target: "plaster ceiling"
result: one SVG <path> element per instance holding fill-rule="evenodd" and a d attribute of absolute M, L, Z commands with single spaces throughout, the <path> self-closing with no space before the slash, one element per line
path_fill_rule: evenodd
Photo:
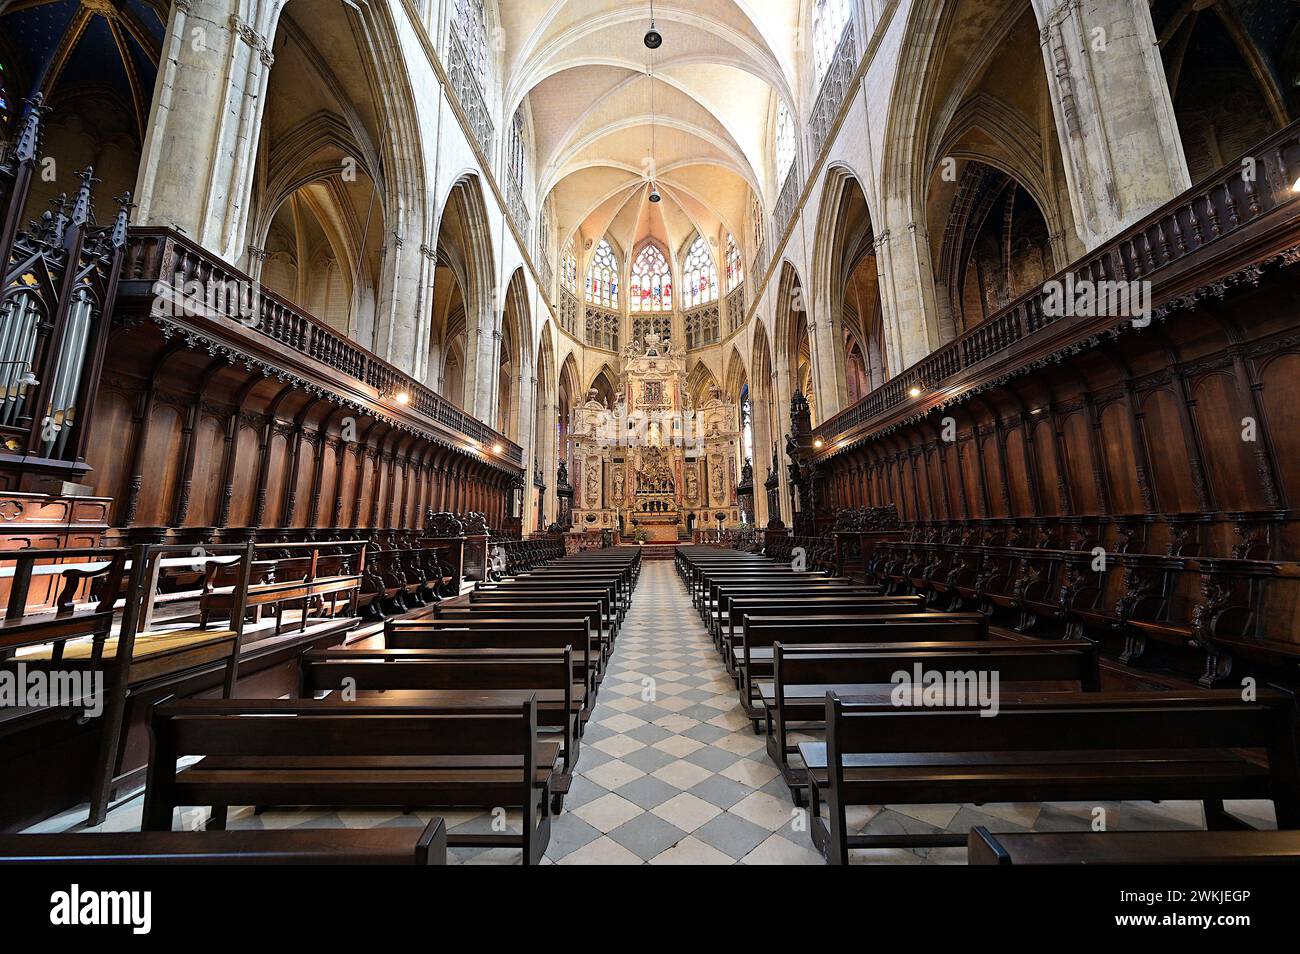
<path fill-rule="evenodd" d="M 591 248 L 605 235 L 626 255 L 649 235 L 677 254 L 696 230 L 710 236 L 729 231 L 739 237 L 752 192 L 770 202 L 770 144 L 777 100 L 793 101 L 800 0 L 693 0 L 654 4 L 654 19 L 664 44 L 652 53 L 642 42 L 651 20 L 649 0 L 512 0 L 500 4 L 501 63 L 506 116 L 526 101 L 532 118 L 536 182 L 541 200 L 551 196 L 561 243 L 573 236 L 583 270 Z M 653 177 L 664 200 L 656 205 L 648 203 L 649 180 Z"/>

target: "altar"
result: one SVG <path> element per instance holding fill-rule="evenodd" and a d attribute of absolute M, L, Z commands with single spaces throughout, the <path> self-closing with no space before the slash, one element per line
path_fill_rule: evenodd
<path fill-rule="evenodd" d="M 737 406 L 724 400 L 716 386 L 698 408 L 691 405 L 686 386 L 686 360 L 653 333 L 646 336 L 644 348 L 631 346 L 622 353 L 623 367 L 613 408 L 601 403 L 593 390 L 585 403 L 574 411 L 571 427 L 576 482 L 573 515 L 575 529 L 619 529 L 626 538 L 637 537 L 640 530 L 650 542 L 673 542 L 687 537 L 691 529 L 735 526 L 740 517 L 735 487 L 739 471 L 739 425 Z"/>

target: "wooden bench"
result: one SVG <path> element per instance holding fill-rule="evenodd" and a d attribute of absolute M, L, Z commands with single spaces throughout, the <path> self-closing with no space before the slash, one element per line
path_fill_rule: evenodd
<path fill-rule="evenodd" d="M 583 686 L 579 732 L 590 717 L 598 684 L 600 648 L 598 635 L 593 634 L 585 617 L 563 617 L 539 619 L 485 616 L 463 619 L 436 618 L 406 621 L 394 620 L 385 625 L 385 647 L 391 649 L 557 649 L 572 648 L 574 673 Z"/>
<path fill-rule="evenodd" d="M 925 612 L 923 601 L 917 596 L 830 596 L 810 594 L 806 596 L 774 596 L 770 599 L 751 595 L 733 596 L 729 602 L 726 619 L 720 626 L 719 645 L 729 672 L 736 675 L 733 651 L 743 642 L 743 624 L 745 616 L 801 616 L 806 618 L 837 617 L 872 617 L 886 615 L 892 616 Z"/>
<path fill-rule="evenodd" d="M 407 707 L 312 700 L 261 700 L 165 701 L 155 706 L 151 727 L 152 743 L 141 830 L 170 831 L 176 806 L 209 805 L 220 828 L 228 805 L 341 806 L 522 808 L 522 833 L 449 833 L 449 847 L 520 847 L 525 864 L 539 864 L 550 836 L 550 785 L 560 744 L 537 741 L 536 699 L 531 698 L 516 710 L 486 707 Z M 176 763 L 185 754 L 202 758 L 178 772 Z"/>
<path fill-rule="evenodd" d="M 570 785 L 578 753 L 577 734 L 581 727 L 582 683 L 576 685 L 571 647 L 554 650 L 515 650 L 336 649 L 308 651 L 300 659 L 298 698 L 316 698 L 320 692 L 344 705 L 356 701 L 375 703 L 393 702 L 403 705 L 440 706 L 484 705 L 499 708 L 522 704 L 531 694 L 537 697 L 539 726 L 559 728 L 563 768 L 552 779 L 552 813 L 559 813 Z"/>
<path fill-rule="evenodd" d="M 256 620 L 264 607 L 276 608 L 275 635 L 281 635 L 284 608 L 293 605 L 302 607 L 298 630 L 306 630 L 310 605 L 330 600 L 330 616 L 336 615 L 338 598 L 344 597 L 349 615 L 355 615 L 365 567 L 366 541 L 346 541 L 342 543 L 257 544 L 257 553 L 264 558 L 274 551 L 293 555 L 256 560 L 258 565 L 269 571 L 258 575 L 259 582 L 251 582 L 242 594 L 237 580 L 232 579 L 234 569 L 213 564 L 208 569 L 200 598 L 200 628 L 205 629 L 212 614 L 231 615 L 238 600 L 247 609 L 252 608 Z M 338 553 L 321 552 L 347 546 L 353 549 L 355 566 L 340 560 Z"/>
<path fill-rule="evenodd" d="M 728 584 L 715 581 L 710 584 L 710 595 L 704 606 L 706 622 L 716 645 L 720 645 L 723 626 L 728 619 L 728 610 L 733 599 L 744 598 L 767 597 L 773 600 L 780 600 L 788 598 L 829 597 L 880 597 L 880 588 L 845 584 L 837 581 L 822 583 L 811 581 L 791 584 L 751 583 Z M 915 597 L 889 597 L 898 605 L 912 605 L 919 609 L 923 608 L 921 599 Z"/>
<path fill-rule="evenodd" d="M 598 666 L 598 674 L 603 671 L 610 654 L 613 641 L 611 628 L 606 625 L 598 600 L 542 602 L 485 599 L 464 604 L 445 602 L 435 609 L 435 618 L 448 620 L 482 618 L 539 619 L 585 617 L 593 634 L 600 634 L 601 650 Z"/>
<path fill-rule="evenodd" d="M 788 741 L 792 723 L 801 723 L 801 730 L 823 727 L 827 691 L 861 700 L 867 694 L 877 694 L 883 704 L 892 703 L 892 685 L 896 672 L 911 672 L 918 663 L 926 670 L 950 672 L 997 671 L 1001 691 L 1021 689 L 1100 692 L 1100 657 L 1097 645 L 1088 640 L 1032 641 L 985 640 L 969 642 L 899 642 L 829 645 L 823 644 L 795 645 L 776 643 L 773 648 L 773 679 L 754 682 L 765 713 L 767 753 L 780 768 L 796 805 L 800 805 L 808 782 L 805 768 L 791 764 L 790 756 L 798 749 Z"/>
<path fill-rule="evenodd" d="M 807 767 L 810 786 L 810 828 L 815 846 L 834 864 L 847 864 L 849 848 L 962 846 L 965 834 L 897 835 L 848 835 L 845 810 L 851 805 L 1194 799 L 1203 801 L 1210 830 L 1241 826 L 1222 809 L 1223 799 L 1272 799 L 1279 829 L 1300 828 L 1300 769 L 1296 761 L 1296 701 L 1280 693 L 1264 692 L 1256 702 L 1244 702 L 1236 690 L 1194 692 L 1002 693 L 997 718 L 985 718 L 972 708 L 901 710 L 869 701 L 860 706 L 829 691 L 826 697 L 826 743 L 800 743 L 799 753 Z M 821 801 L 827 801 L 827 818 L 820 814 Z"/>
<path fill-rule="evenodd" d="M 582 587 L 517 589 L 503 587 L 474 591 L 468 594 L 468 604 L 512 604 L 526 606 L 598 601 L 600 605 L 601 619 L 601 630 L 609 630 L 611 642 L 618 637 L 619 619 L 608 590 L 601 588 Z"/>
<path fill-rule="evenodd" d="M 1300 831 L 1196 831 L 1138 832 L 991 833 L 983 826 L 972 829 L 967 839 L 967 862 L 971 865 L 1274 865 L 1300 864 Z"/>
<path fill-rule="evenodd" d="M 761 705 L 755 706 L 756 695 L 754 684 L 757 679 L 771 676 L 774 645 L 779 642 L 787 645 L 825 643 L 847 644 L 857 643 L 940 641 L 967 641 L 987 639 L 987 621 L 977 614 L 906 613 L 874 615 L 778 616 L 747 614 L 743 617 L 740 643 L 732 651 L 742 705 L 758 732 L 764 713 Z"/>
<path fill-rule="evenodd" d="M 353 829 L 202 831 L 0 835 L 0 865 L 30 864 L 45 865 L 379 865 L 446 865 L 447 833 L 443 818 L 433 818 L 424 828 L 408 827 Z"/>

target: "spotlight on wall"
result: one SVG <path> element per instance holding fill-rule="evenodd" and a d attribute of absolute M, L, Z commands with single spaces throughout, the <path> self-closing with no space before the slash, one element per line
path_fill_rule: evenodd
<path fill-rule="evenodd" d="M 396 392 L 395 399 L 396 403 L 403 405 L 409 404 L 410 396 L 408 392 L 404 391 Z"/>
<path fill-rule="evenodd" d="M 495 443 L 492 448 L 493 453 L 498 455 L 502 453 L 504 449 L 502 444 L 498 443 Z"/>
<path fill-rule="evenodd" d="M 1297 178 L 1291 186 L 1291 191 L 1298 193 L 1300 193 L 1300 178 Z"/>
<path fill-rule="evenodd" d="M 813 447 L 817 449 L 823 448 L 824 441 L 819 437 L 814 439 L 813 443 Z"/>
<path fill-rule="evenodd" d="M 914 386 L 909 389 L 909 396 L 913 398 L 919 397 L 922 393 L 920 387 Z"/>

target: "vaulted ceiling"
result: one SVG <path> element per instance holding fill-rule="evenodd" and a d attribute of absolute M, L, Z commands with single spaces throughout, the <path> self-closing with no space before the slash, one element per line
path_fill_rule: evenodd
<path fill-rule="evenodd" d="M 651 19 L 649 0 L 513 0 L 499 5 L 504 48 L 501 61 L 506 116 L 526 100 L 531 108 L 539 194 L 552 197 L 561 241 L 577 233 L 580 259 L 584 242 L 607 235 L 628 254 L 646 235 L 658 239 L 675 254 L 694 231 L 713 236 L 723 229 L 739 236 L 752 191 L 768 199 L 771 131 L 778 99 L 793 103 L 800 0 L 683 0 L 654 4 L 654 20 L 664 43 L 652 53 L 642 41 Z M 647 201 L 651 176 L 664 200 L 656 205 Z"/>

